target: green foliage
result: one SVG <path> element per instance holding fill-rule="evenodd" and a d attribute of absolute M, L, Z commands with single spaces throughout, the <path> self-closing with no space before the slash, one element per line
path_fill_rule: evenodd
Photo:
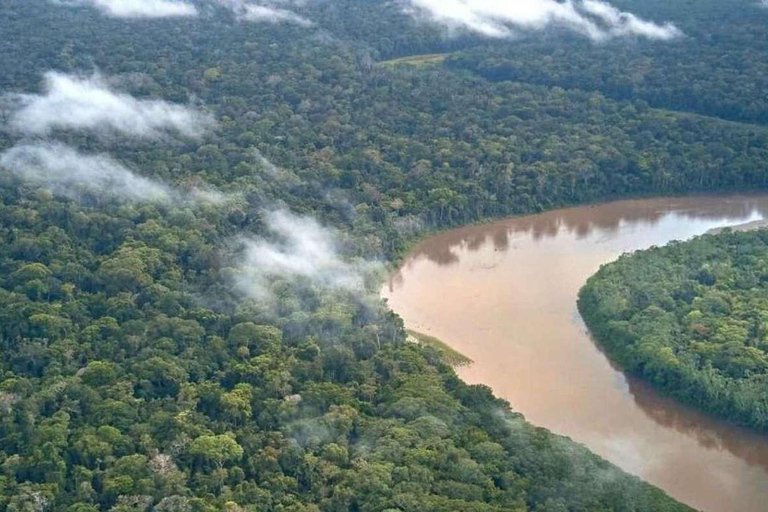
<path fill-rule="evenodd" d="M 768 231 L 726 233 L 640 252 L 603 267 L 580 292 L 579 308 L 588 326 L 613 357 L 629 370 L 646 378 L 665 392 L 732 421 L 764 431 L 768 430 Z"/>
<path fill-rule="evenodd" d="M 230 331 L 228 335 L 228 341 L 233 348 L 244 347 L 249 349 L 249 353 L 258 354 L 277 349 L 282 343 L 282 332 L 277 328 L 273 326 L 257 325 L 251 322 L 244 322 L 234 326 Z"/>
<path fill-rule="evenodd" d="M 199 437 L 192 442 L 189 447 L 189 454 L 195 457 L 198 457 L 208 462 L 212 462 L 220 466 L 226 462 L 238 459 L 243 455 L 243 449 L 232 437 L 225 435 L 205 435 Z"/>

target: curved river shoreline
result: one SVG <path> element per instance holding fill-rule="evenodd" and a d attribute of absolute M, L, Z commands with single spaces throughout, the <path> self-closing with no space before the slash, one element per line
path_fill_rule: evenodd
<path fill-rule="evenodd" d="M 382 292 L 395 312 L 402 316 L 408 328 L 435 336 L 473 360 L 474 364 L 457 371 L 466 382 L 486 384 L 533 423 L 574 439 L 626 470 L 658 486 L 685 503 L 709 512 L 755 512 L 768 510 L 768 438 L 722 422 L 662 396 L 614 367 L 590 338 L 575 306 L 579 289 L 598 268 L 623 253 L 692 237 L 721 227 L 755 222 L 768 218 L 768 195 L 752 196 L 703 196 L 624 201 L 566 209 L 448 231 L 428 239 L 414 248 Z"/>

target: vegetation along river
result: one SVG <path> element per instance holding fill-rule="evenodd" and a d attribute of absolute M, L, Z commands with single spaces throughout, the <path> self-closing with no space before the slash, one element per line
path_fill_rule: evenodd
<path fill-rule="evenodd" d="M 436 337 L 475 361 L 457 371 L 466 382 L 486 384 L 534 423 L 575 439 L 622 468 L 653 483 L 685 503 L 709 512 L 768 511 L 768 438 L 722 422 L 661 396 L 612 365 L 590 338 L 576 308 L 578 290 L 599 267 L 623 253 L 692 237 L 723 226 L 746 224 L 768 218 L 768 196 L 699 196 L 695 197 L 621 201 L 595 206 L 577 207 L 453 230 L 434 236 L 414 248 L 383 292 L 393 309 L 403 317 L 408 328 Z"/>

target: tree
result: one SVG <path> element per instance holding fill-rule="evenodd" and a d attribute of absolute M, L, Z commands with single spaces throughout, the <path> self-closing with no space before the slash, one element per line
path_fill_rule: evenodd
<path fill-rule="evenodd" d="M 204 435 L 195 439 L 189 447 L 188 453 L 204 462 L 215 464 L 220 470 L 226 462 L 238 459 L 243 455 L 243 449 L 230 435 Z"/>
<path fill-rule="evenodd" d="M 244 346 L 250 349 L 253 354 L 259 354 L 271 351 L 280 347 L 282 343 L 282 331 L 276 327 L 264 325 L 258 325 L 251 322 L 244 322 L 234 326 L 229 332 L 228 337 L 228 341 L 231 346 L 237 347 Z"/>

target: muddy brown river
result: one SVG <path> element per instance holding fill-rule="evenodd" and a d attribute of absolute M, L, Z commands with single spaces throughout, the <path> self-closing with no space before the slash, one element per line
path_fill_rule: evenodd
<path fill-rule="evenodd" d="M 437 337 L 475 361 L 472 365 L 458 370 L 465 382 L 486 384 L 534 423 L 576 440 L 626 470 L 658 486 L 688 505 L 710 512 L 762 512 L 768 510 L 768 437 L 726 424 L 662 396 L 612 365 L 591 339 L 576 309 L 577 292 L 591 274 L 623 253 L 692 237 L 720 227 L 749 223 L 768 217 L 768 196 L 695 197 L 624 201 L 567 209 L 453 230 L 433 237 L 416 246 L 382 292 L 394 310 L 402 316 L 409 328 Z"/>

